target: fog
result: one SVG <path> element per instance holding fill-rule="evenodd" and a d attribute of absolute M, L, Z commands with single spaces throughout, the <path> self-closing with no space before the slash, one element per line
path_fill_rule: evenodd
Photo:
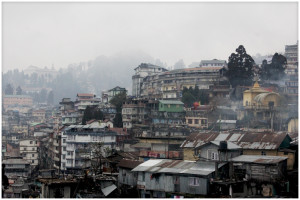
<path fill-rule="evenodd" d="M 277 52 L 284 52 L 285 45 L 297 43 L 298 36 L 298 16 L 297 3 L 185 3 L 36 3 L 14 3 L 6 2 L 2 4 L 3 51 L 3 71 L 16 68 L 24 69 L 30 65 L 45 67 L 65 68 L 72 63 L 87 62 L 99 56 L 112 56 L 122 52 L 144 52 L 156 60 L 158 59 L 167 66 L 173 66 L 181 59 L 187 67 L 194 62 L 199 62 L 203 59 L 227 59 L 241 43 L 246 49 L 249 55 L 262 54 L 260 55 L 273 54 Z"/>

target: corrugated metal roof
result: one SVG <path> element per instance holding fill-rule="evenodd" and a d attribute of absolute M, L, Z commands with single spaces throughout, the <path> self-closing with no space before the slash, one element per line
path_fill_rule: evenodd
<path fill-rule="evenodd" d="M 261 164 L 273 164 L 281 162 L 287 159 L 287 157 L 275 156 L 269 156 L 251 155 L 242 155 L 231 159 L 231 161 L 236 162 L 256 163 Z"/>
<path fill-rule="evenodd" d="M 132 169 L 139 165 L 140 164 L 144 163 L 141 161 L 133 160 L 123 159 L 119 162 L 118 166 L 120 167 Z"/>
<path fill-rule="evenodd" d="M 162 160 L 156 159 L 151 159 L 138 166 L 131 171 L 134 171 L 162 173 L 186 174 L 201 175 L 207 175 L 215 171 L 215 163 L 213 162 L 197 161 L 177 160 L 161 159 Z M 221 163 L 218 167 L 222 167 L 225 163 Z"/>
<path fill-rule="evenodd" d="M 238 120 L 217 120 L 217 123 L 229 123 L 236 124 L 236 121 Z"/>
<path fill-rule="evenodd" d="M 241 131 L 239 132 L 228 131 L 224 132 L 210 132 L 194 133 L 187 137 L 187 138 L 181 145 L 182 148 L 193 148 L 198 147 L 206 143 L 213 141 L 229 141 L 245 149 L 278 149 L 285 138 L 289 136 L 284 132 L 251 132 Z"/>
<path fill-rule="evenodd" d="M 103 188 L 101 189 L 104 195 L 107 196 L 117 188 L 116 185 L 112 184 L 112 185 L 105 188 Z"/>
<path fill-rule="evenodd" d="M 165 104 L 177 104 L 175 105 L 179 104 L 177 105 L 183 105 L 184 103 L 180 101 L 172 100 L 159 100 L 160 103 Z"/>
<path fill-rule="evenodd" d="M 241 147 L 229 141 L 227 141 L 227 148 L 230 149 L 241 149 Z M 211 141 L 211 143 L 216 144 L 214 145 L 220 146 L 220 141 Z"/>

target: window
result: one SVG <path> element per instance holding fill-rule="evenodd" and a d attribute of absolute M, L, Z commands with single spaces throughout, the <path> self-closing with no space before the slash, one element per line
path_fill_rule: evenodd
<path fill-rule="evenodd" d="M 67 155 L 71 155 L 71 152 L 69 151 L 68 150 Z"/>
<path fill-rule="evenodd" d="M 34 154 L 32 154 L 32 157 L 34 157 Z"/>
<path fill-rule="evenodd" d="M 195 124 L 199 124 L 199 119 L 195 119 L 194 122 Z"/>
<path fill-rule="evenodd" d="M 65 163 L 62 164 L 63 168 L 65 168 Z"/>
<path fill-rule="evenodd" d="M 28 150 L 26 149 L 28 148 L 24 147 L 24 151 Z"/>
<path fill-rule="evenodd" d="M 188 124 L 192 124 L 192 119 L 188 119 Z"/>
<path fill-rule="evenodd" d="M 34 163 L 34 160 L 32 160 L 32 163 Z"/>
<path fill-rule="evenodd" d="M 114 136 L 111 136 L 111 140 L 114 140 Z"/>
<path fill-rule="evenodd" d="M 66 151 L 66 147 L 63 147 L 63 151 Z"/>
<path fill-rule="evenodd" d="M 211 152 L 211 158 L 210 156 L 211 160 L 218 160 L 218 153 L 216 152 Z"/>
<path fill-rule="evenodd" d="M 37 144 L 37 141 L 34 143 Z"/>
<path fill-rule="evenodd" d="M 33 146 L 32 150 L 34 151 L 35 149 Z"/>
<path fill-rule="evenodd" d="M 66 143 L 66 139 L 63 139 L 63 143 Z"/>
<path fill-rule="evenodd" d="M 63 159 L 67 158 L 65 157 L 67 156 L 63 155 Z"/>
<path fill-rule="evenodd" d="M 189 185 L 192 186 L 199 186 L 199 178 L 195 177 L 191 177 L 193 178 L 189 178 Z"/>
<path fill-rule="evenodd" d="M 30 144 L 33 144 L 33 141 L 30 141 Z"/>
<path fill-rule="evenodd" d="M 267 152 L 263 151 L 262 150 L 261 155 L 266 155 L 266 153 Z"/>
<path fill-rule="evenodd" d="M 145 172 L 142 172 L 142 181 L 145 181 Z"/>

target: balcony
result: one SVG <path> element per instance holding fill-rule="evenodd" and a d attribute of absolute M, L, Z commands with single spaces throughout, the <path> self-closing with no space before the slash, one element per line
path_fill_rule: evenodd
<path fill-rule="evenodd" d="M 159 158 L 177 159 L 182 159 L 183 157 L 183 152 L 179 151 L 149 151 L 143 150 L 142 152 L 141 150 L 139 156 L 142 157 Z"/>

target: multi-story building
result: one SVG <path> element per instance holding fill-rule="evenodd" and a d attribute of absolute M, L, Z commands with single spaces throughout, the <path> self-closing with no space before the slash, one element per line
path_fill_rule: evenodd
<path fill-rule="evenodd" d="M 95 98 L 97 97 L 93 94 L 83 93 L 78 93 L 77 96 L 77 98 L 75 102 L 75 110 L 77 110 L 80 114 L 84 114 L 83 113 L 87 106 L 97 106 L 99 105 L 101 101 L 100 98 Z"/>
<path fill-rule="evenodd" d="M 33 139 L 26 139 L 20 140 L 20 154 L 23 158 L 23 159 L 27 160 L 30 164 L 30 165 L 34 167 L 38 165 L 39 163 L 38 143 L 38 142 L 36 139 L 32 138 Z"/>
<path fill-rule="evenodd" d="M 24 95 L 4 95 L 3 98 L 3 106 L 5 109 L 9 106 L 13 105 L 24 106 L 31 106 L 33 105 L 33 101 L 32 97 Z"/>
<path fill-rule="evenodd" d="M 297 74 L 298 72 L 298 41 L 297 44 L 293 45 L 286 45 L 285 48 L 285 56 L 287 59 L 287 69 L 284 71 L 288 74 Z"/>
<path fill-rule="evenodd" d="M 212 97 L 220 92 L 212 90 L 219 85 L 229 85 L 226 77 L 223 76 L 224 71 L 224 67 L 198 67 L 196 68 L 188 68 L 169 71 L 164 72 L 154 75 L 148 76 L 144 78 L 141 84 L 141 91 L 139 96 L 146 98 L 153 99 L 164 99 L 177 100 L 182 97 L 182 90 L 185 88 L 195 88 L 197 85 L 200 90 L 205 90 L 209 93 L 210 97 Z M 227 88 L 222 88 L 223 90 L 226 89 L 227 94 L 229 94 L 229 90 L 227 86 Z M 220 91 L 224 95 L 224 91 Z"/>
<path fill-rule="evenodd" d="M 5 164 L 5 176 L 6 174 L 8 178 L 12 178 L 16 176 L 19 177 L 27 178 L 30 177 L 31 171 L 30 162 L 27 160 L 20 158 L 11 158 L 9 159 L 3 160 L 3 162 L 1 163 Z"/>
<path fill-rule="evenodd" d="M 148 76 L 156 75 L 157 74 L 168 71 L 167 69 L 155 65 L 143 63 L 141 63 L 138 67 L 133 70 L 135 70 L 135 74 L 132 77 L 133 84 L 132 87 L 132 95 L 136 97 L 139 97 L 141 94 L 141 88 L 143 83 L 143 79 Z"/>
<path fill-rule="evenodd" d="M 127 94 L 127 90 L 124 88 L 117 86 L 107 91 L 103 91 L 102 94 L 102 102 L 105 103 L 109 103 L 112 98 L 117 95 L 124 92 L 125 93 Z"/>
<path fill-rule="evenodd" d="M 123 127 L 127 128 L 128 129 L 132 128 L 133 124 L 145 124 L 147 119 L 147 115 L 148 111 L 147 106 L 147 101 L 143 100 L 133 100 L 133 99 L 129 101 L 124 103 L 122 107 L 122 113 Z"/>
<path fill-rule="evenodd" d="M 222 60 L 215 59 L 211 60 L 201 60 L 200 65 L 198 66 L 203 67 L 226 67 L 227 65 L 227 64 L 226 60 Z"/>
<path fill-rule="evenodd" d="M 107 152 L 105 151 L 115 149 L 116 145 L 116 137 L 117 133 L 103 127 L 98 124 L 92 124 L 90 125 L 71 125 L 65 129 L 62 133 L 61 140 L 61 170 L 65 170 L 74 168 L 79 167 L 83 167 L 87 164 L 87 160 L 93 159 L 93 154 L 94 150 L 91 144 L 96 143 L 101 143 L 102 147 L 101 150 L 104 157 Z"/>

